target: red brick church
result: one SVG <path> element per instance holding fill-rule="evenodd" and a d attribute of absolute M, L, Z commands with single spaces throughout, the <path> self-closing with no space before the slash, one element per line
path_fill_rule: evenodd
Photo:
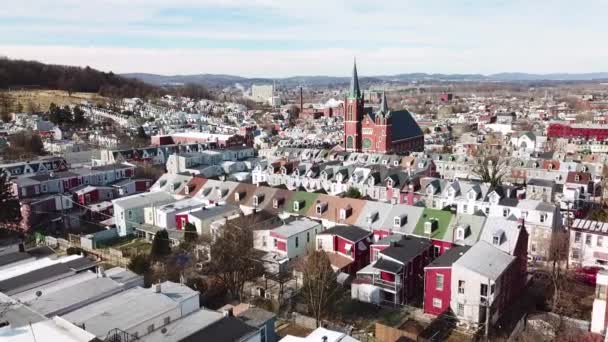
<path fill-rule="evenodd" d="M 344 119 L 344 146 L 347 151 L 381 153 L 399 153 L 424 150 L 424 134 L 416 122 L 407 110 L 391 111 L 388 107 L 388 103 L 384 93 L 379 108 L 365 107 L 365 102 L 361 92 L 355 63 L 353 69 L 349 95 L 346 101 L 346 107 Z"/>

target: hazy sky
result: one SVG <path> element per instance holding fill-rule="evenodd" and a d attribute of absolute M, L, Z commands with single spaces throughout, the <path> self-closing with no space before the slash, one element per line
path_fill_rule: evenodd
<path fill-rule="evenodd" d="M 220 73 L 248 76 L 346 75 L 350 73 L 353 56 L 357 57 L 360 75 L 391 74 L 417 72 L 442 73 L 487 73 L 520 71 L 539 73 L 608 71 L 608 0 L 513 0 L 509 1 L 487 0 L 423 0 L 419 1 L 397 0 L 372 1 L 344 0 L 55 0 L 4 0 L 4 6 L 0 6 L 0 55 L 63 64 L 89 66 L 108 71 L 121 72 L 145 72 L 165 74 Z"/>

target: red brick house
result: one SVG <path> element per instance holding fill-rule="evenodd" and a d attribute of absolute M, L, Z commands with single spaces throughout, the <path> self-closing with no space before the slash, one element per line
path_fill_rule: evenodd
<path fill-rule="evenodd" d="M 547 137 L 552 138 L 582 138 L 589 139 L 604 140 L 608 138 L 608 126 L 598 125 L 567 124 L 557 123 L 548 124 L 547 131 Z"/>
<path fill-rule="evenodd" d="M 450 307 L 451 293 L 451 270 L 452 264 L 466 252 L 471 247 L 467 246 L 454 246 L 436 259 L 424 268 L 424 295 L 423 308 L 425 313 L 433 315 L 440 315 Z"/>
<path fill-rule="evenodd" d="M 377 304 L 382 303 L 389 303 L 394 305 L 403 304 L 416 295 L 422 293 L 423 287 L 421 281 L 425 266 L 432 260 L 433 244 L 427 239 L 397 235 L 392 235 L 377 242 L 371 248 L 371 257 L 373 261 L 369 266 L 357 272 L 357 276 L 351 288 L 351 296 L 360 300 Z"/>
<path fill-rule="evenodd" d="M 372 232 L 353 226 L 338 225 L 319 233 L 316 237 L 316 246 L 318 250 L 322 250 L 326 252 L 335 270 L 350 274 L 354 274 L 359 270 L 369 264 L 370 256 L 369 249 L 372 239 Z"/>

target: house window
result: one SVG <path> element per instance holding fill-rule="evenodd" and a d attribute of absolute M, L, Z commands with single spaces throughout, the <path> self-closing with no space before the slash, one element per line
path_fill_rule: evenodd
<path fill-rule="evenodd" d="M 397 227 L 401 227 L 401 217 L 398 217 L 398 216 L 394 218 L 394 227 L 399 228 Z"/>
<path fill-rule="evenodd" d="M 595 294 L 595 298 L 597 299 L 606 300 L 607 298 L 607 286 L 605 285 L 597 285 Z"/>
<path fill-rule="evenodd" d="M 464 294 L 465 282 L 466 281 L 460 280 L 458 282 L 458 293 L 460 294 Z"/>
<path fill-rule="evenodd" d="M 597 236 L 596 243 L 596 244 L 598 247 L 602 247 L 603 243 L 603 237 L 601 236 Z"/>
<path fill-rule="evenodd" d="M 484 297 L 486 297 L 488 294 L 488 288 L 487 284 L 481 284 L 480 287 L 480 295 Z"/>
<path fill-rule="evenodd" d="M 130 210 L 128 210 L 127 213 L 128 218 L 131 219 L 132 215 L 132 211 Z"/>
<path fill-rule="evenodd" d="M 262 246 L 265 247 L 267 246 L 267 238 L 268 237 L 264 236 L 262 238 Z"/>
<path fill-rule="evenodd" d="M 546 219 L 544 214 L 541 214 L 540 217 L 540 221 L 542 224 L 545 220 Z"/>
<path fill-rule="evenodd" d="M 299 246 L 299 237 L 296 236 L 295 239 L 295 247 L 298 248 Z"/>
<path fill-rule="evenodd" d="M 580 257 L 579 250 L 575 249 L 573 249 L 572 252 L 572 259 L 579 259 Z"/>
<path fill-rule="evenodd" d="M 507 217 L 509 213 L 509 209 L 503 209 L 503 217 Z"/>
<path fill-rule="evenodd" d="M 462 316 L 460 317 L 464 316 L 464 304 L 460 303 L 458 303 L 457 306 L 457 316 Z"/>
<path fill-rule="evenodd" d="M 294 201 L 293 206 L 293 210 L 295 211 L 299 211 L 300 209 L 300 203 L 298 201 Z"/>
<path fill-rule="evenodd" d="M 438 246 L 433 246 L 433 257 L 435 258 L 439 256 L 440 254 L 440 247 Z"/>
<path fill-rule="evenodd" d="M 435 282 L 436 284 L 436 290 L 442 291 L 444 287 L 444 275 L 442 274 L 438 274 L 437 273 Z"/>
<path fill-rule="evenodd" d="M 262 326 L 260 329 L 260 334 L 261 338 L 260 341 L 262 342 L 266 342 L 266 326 Z"/>
<path fill-rule="evenodd" d="M 491 208 L 487 207 L 485 209 L 485 214 L 488 215 L 489 215 L 490 211 L 490 209 Z"/>
<path fill-rule="evenodd" d="M 576 232 L 575 235 L 575 243 L 579 243 L 581 240 L 581 234 L 580 232 Z"/>
<path fill-rule="evenodd" d="M 586 245 L 591 246 L 592 240 L 592 235 L 588 234 L 585 235 L 586 239 L 585 241 Z"/>
<path fill-rule="evenodd" d="M 323 240 L 322 239 L 318 239 L 317 242 L 317 244 L 318 250 L 322 250 L 323 248 L 323 242 L 322 242 Z"/>
<path fill-rule="evenodd" d="M 494 236 L 493 237 L 493 244 L 496 245 L 500 245 L 500 236 L 498 235 Z"/>
<path fill-rule="evenodd" d="M 310 241 L 310 232 L 307 232 L 307 243 L 311 242 Z"/>
<path fill-rule="evenodd" d="M 442 300 L 438 298 L 433 298 L 433 307 L 436 308 L 441 308 L 442 306 Z"/>
<path fill-rule="evenodd" d="M 148 333 L 152 333 L 153 332 L 155 327 L 154 324 L 152 324 L 147 327 L 147 331 Z"/>
<path fill-rule="evenodd" d="M 276 238 L 273 239 L 274 247 L 276 248 L 278 246 L 278 242 Z"/>
<path fill-rule="evenodd" d="M 379 250 L 377 249 L 373 249 L 373 260 L 371 261 L 374 261 L 378 259 L 379 255 Z"/>
<path fill-rule="evenodd" d="M 169 324 L 171 320 L 170 317 L 165 317 L 164 320 L 164 325 L 168 325 Z"/>
<path fill-rule="evenodd" d="M 457 231 L 457 239 L 459 240 L 463 240 L 464 238 L 464 229 L 462 228 L 458 228 Z"/>
<path fill-rule="evenodd" d="M 463 212 L 466 213 L 468 212 L 468 205 L 464 204 L 466 205 L 463 205 Z"/>

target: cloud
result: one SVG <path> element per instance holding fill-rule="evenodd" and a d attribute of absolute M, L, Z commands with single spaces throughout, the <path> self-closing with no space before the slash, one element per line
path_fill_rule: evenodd
<path fill-rule="evenodd" d="M 585 6 L 566 0 L 547 2 L 480 0 L 457 3 L 435 0 L 418 1 L 388 0 L 378 6 L 362 0 L 309 0 L 305 1 L 249 0 L 102 0 L 91 1 L 71 0 L 32 0 L 16 2 L 10 7 L 0 8 L 0 54 L 55 63 L 86 65 L 119 72 L 142 71 L 168 74 L 205 72 L 265 76 L 304 74 L 321 74 L 342 75 L 350 69 L 343 64 L 355 55 L 360 58 L 362 72 L 370 74 L 414 72 L 489 73 L 507 71 L 551 72 L 567 71 L 571 72 L 608 70 L 608 53 L 601 43 L 607 35 L 603 17 L 608 9 L 608 3 L 597 0 L 589 0 Z"/>

